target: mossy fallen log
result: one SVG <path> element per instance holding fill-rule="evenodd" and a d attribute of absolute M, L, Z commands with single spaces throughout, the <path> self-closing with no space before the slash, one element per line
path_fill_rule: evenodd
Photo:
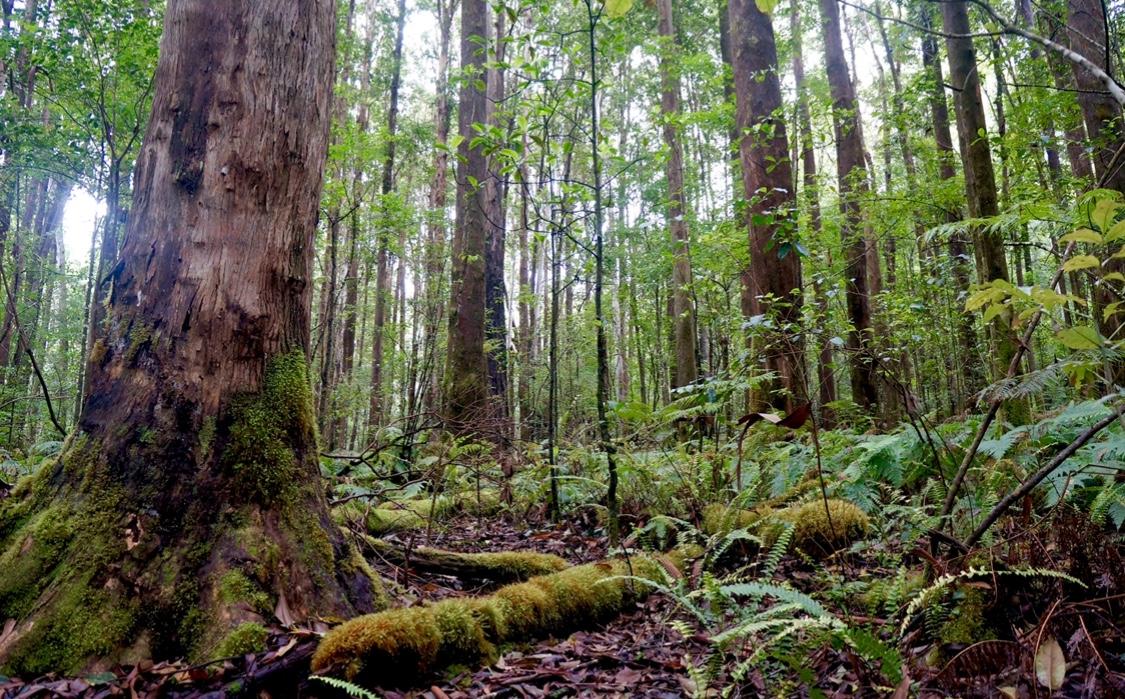
<path fill-rule="evenodd" d="M 729 508 L 720 504 L 710 505 L 703 511 L 703 530 L 709 534 L 725 534 L 735 529 L 746 529 L 756 534 L 768 545 L 773 545 L 787 525 L 794 526 L 793 545 L 811 556 L 822 557 L 844 548 L 867 535 L 869 528 L 869 518 L 858 506 L 846 500 L 828 499 L 826 504 L 822 498 L 802 504 L 778 509 L 760 506 L 752 510 Z"/>
<path fill-rule="evenodd" d="M 398 531 L 424 528 L 432 520 L 444 519 L 461 512 L 484 516 L 495 514 L 503 504 L 497 491 L 482 491 L 479 495 L 473 490 L 436 497 L 383 502 L 374 508 L 355 499 L 336 508 L 334 514 L 339 524 L 362 519 L 368 532 L 377 535 Z"/>
<path fill-rule="evenodd" d="M 559 572 L 569 567 L 569 563 L 557 556 L 533 552 L 519 551 L 491 553 L 463 553 L 446 551 L 424 547 L 419 547 L 409 551 L 378 539 L 367 537 L 365 542 L 387 561 L 399 566 L 408 566 L 417 571 L 454 576 L 463 580 L 488 580 L 505 584 L 527 580 L 533 577 Z"/>
<path fill-rule="evenodd" d="M 358 617 L 330 631 L 321 642 L 311 663 L 314 672 L 342 676 L 351 681 L 389 686 L 408 684 L 451 664 L 478 665 L 495 661 L 498 645 L 571 632 L 612 619 L 651 591 L 642 580 L 665 581 L 668 575 L 662 563 L 648 557 L 633 557 L 629 561 L 619 560 L 582 565 L 501 588 L 488 597 L 446 600 L 432 605 L 399 609 Z"/>

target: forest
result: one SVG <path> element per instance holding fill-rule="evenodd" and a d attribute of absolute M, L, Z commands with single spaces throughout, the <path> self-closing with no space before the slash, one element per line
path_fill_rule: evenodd
<path fill-rule="evenodd" d="M 77 0 L 0 0 L 0 697 L 693 697 L 1125 697 L 1125 4 L 1112 0 Z"/>

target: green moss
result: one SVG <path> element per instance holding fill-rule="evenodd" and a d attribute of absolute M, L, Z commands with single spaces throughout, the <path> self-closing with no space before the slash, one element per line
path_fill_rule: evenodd
<path fill-rule="evenodd" d="M 987 640 L 994 640 L 996 636 L 995 632 L 987 626 L 984 618 L 985 598 L 983 591 L 977 588 L 960 584 L 953 595 L 955 605 L 948 620 L 941 626 L 937 634 L 938 641 L 943 644 L 962 644 L 969 645 Z"/>
<path fill-rule="evenodd" d="M 779 520 L 792 523 L 795 527 L 794 536 L 794 544 L 811 556 L 823 556 L 846 547 L 854 541 L 865 538 L 869 530 L 869 518 L 859 507 L 849 501 L 834 499 L 828 499 L 827 504 L 822 500 L 815 500 L 794 508 L 788 508 L 774 512 L 772 516 Z"/>
<path fill-rule="evenodd" d="M 129 344 L 124 355 L 124 360 L 125 364 L 129 364 L 135 359 L 141 348 L 152 340 L 153 335 L 151 326 L 135 317 L 128 331 Z"/>
<path fill-rule="evenodd" d="M 240 625 L 230 632 L 216 648 L 215 657 L 221 658 L 225 657 L 240 656 L 263 651 L 270 632 L 259 623 L 249 622 Z"/>
<path fill-rule="evenodd" d="M 664 567 L 649 558 L 632 558 L 631 565 L 620 561 L 582 565 L 502 588 L 487 598 L 444 601 L 431 607 L 415 607 L 359 617 L 328 632 L 313 657 L 313 670 L 339 672 L 349 679 L 376 679 L 383 685 L 414 680 L 450 663 L 478 664 L 495 658 L 496 646 L 552 634 L 562 633 L 606 620 L 619 613 L 640 596 L 647 594 L 648 588 L 642 581 L 625 579 L 627 575 L 664 582 Z"/>
<path fill-rule="evenodd" d="M 256 612 L 265 616 L 272 615 L 274 604 L 269 595 L 259 589 L 257 585 L 242 572 L 238 570 L 232 570 L 223 575 L 220 579 L 218 587 L 220 601 L 226 604 L 232 604 L 241 602 L 249 604 Z"/>
<path fill-rule="evenodd" d="M 214 416 L 209 416 L 204 419 L 199 433 L 200 455 L 201 459 L 206 459 L 210 453 L 213 445 L 217 426 L 217 422 Z"/>
<path fill-rule="evenodd" d="M 241 395 L 232 402 L 229 441 L 222 459 L 233 474 L 235 486 L 243 497 L 267 503 L 276 502 L 295 483 L 298 450 L 315 447 L 315 421 L 311 389 L 303 352 L 296 350 L 271 359 L 266 370 L 261 391 L 255 394 Z"/>
<path fill-rule="evenodd" d="M 705 507 L 702 514 L 702 527 L 704 532 L 710 535 L 725 535 L 733 530 L 753 527 L 761 518 L 760 514 L 751 510 L 743 510 L 716 503 Z"/>

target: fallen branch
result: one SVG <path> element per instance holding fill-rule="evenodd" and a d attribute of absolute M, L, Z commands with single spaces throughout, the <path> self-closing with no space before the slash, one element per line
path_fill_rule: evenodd
<path fill-rule="evenodd" d="M 390 563 L 422 572 L 453 576 L 463 580 L 489 580 L 504 584 L 523 581 L 536 576 L 556 573 L 570 567 L 566 561 L 555 555 L 517 551 L 490 553 L 459 553 L 423 547 L 407 549 L 367 536 L 364 541 Z"/>
<path fill-rule="evenodd" d="M 964 544 L 969 547 L 975 545 L 994 523 L 1014 504 L 1026 496 L 1041 482 L 1102 430 L 1117 420 L 1122 406 L 1118 404 L 1110 414 L 1090 427 L 1046 465 L 1032 475 L 1018 488 L 1010 493 L 992 508 L 987 516 L 965 541 Z"/>

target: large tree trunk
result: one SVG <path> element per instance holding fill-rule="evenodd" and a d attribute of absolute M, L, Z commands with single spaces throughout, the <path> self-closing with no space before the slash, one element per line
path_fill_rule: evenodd
<path fill-rule="evenodd" d="M 853 327 L 848 335 L 847 347 L 851 356 L 851 376 L 852 398 L 866 413 L 875 414 L 878 403 L 875 363 L 872 354 L 872 314 L 869 287 L 869 264 L 867 246 L 862 233 L 863 221 L 859 197 L 869 189 L 861 134 L 857 114 L 857 100 L 843 49 L 840 14 L 835 0 L 820 0 L 825 45 L 827 74 L 831 89 L 837 152 L 837 163 L 842 216 L 841 229 L 845 259 L 845 290 L 849 319 Z"/>
<path fill-rule="evenodd" d="M 77 429 L 60 456 L 18 487 L 0 512 L 4 548 L 0 578 L 0 614 L 18 621 L 0 649 L 7 670 L 31 674 L 52 670 L 72 671 L 153 657 L 208 657 L 245 652 L 261 645 L 274 610 L 284 608 L 296 619 L 351 615 L 380 605 L 381 588 L 329 516 L 319 478 L 315 415 L 308 375 L 313 238 L 328 138 L 335 30 L 334 4 L 272 0 L 224 5 L 198 0 L 171 0 L 167 7 L 154 101 L 135 176 L 136 196 L 119 265 L 115 267 L 103 349 L 92 357 L 89 394 Z"/>
<path fill-rule="evenodd" d="M 672 265 L 673 330 L 675 361 L 673 388 L 689 386 L 697 380 L 695 311 L 691 293 L 692 276 L 684 179 L 684 161 L 679 122 L 681 118 L 681 94 L 673 11 L 671 0 L 656 0 L 659 15 L 658 28 L 661 44 L 660 72 L 661 76 L 663 132 L 667 153 L 665 168 L 668 192 L 668 218 L 671 235 Z"/>
<path fill-rule="evenodd" d="M 458 147 L 456 219 L 452 250 L 452 277 L 449 310 L 449 334 L 443 399 L 445 416 L 452 430 L 469 431 L 482 427 L 487 414 L 489 398 L 487 357 L 485 353 L 486 293 L 485 251 L 487 234 L 486 199 L 483 184 L 489 176 L 487 159 L 480 146 L 470 147 L 476 135 L 473 125 L 487 123 L 489 109 L 485 90 L 478 87 L 476 80 L 464 80 L 460 87 L 458 130 L 462 140 Z M 480 50 L 479 39 L 489 36 L 488 5 L 484 0 L 466 0 L 462 3 L 461 66 L 476 76 L 485 76 L 486 52 Z"/>

